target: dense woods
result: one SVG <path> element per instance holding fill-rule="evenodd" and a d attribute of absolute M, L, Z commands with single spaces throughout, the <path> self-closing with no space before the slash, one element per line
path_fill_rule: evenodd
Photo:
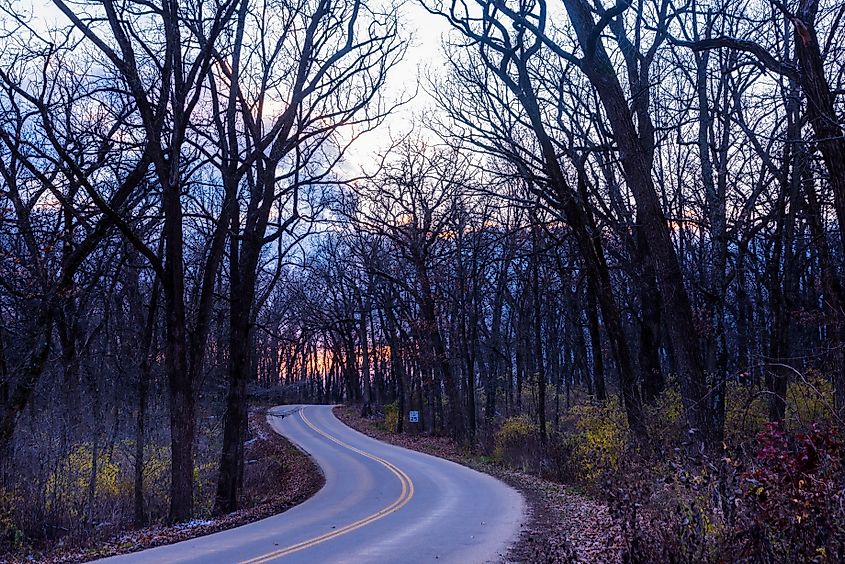
<path fill-rule="evenodd" d="M 677 2 L 670 0 L 588 1 L 422 0 L 422 5 L 445 29 L 442 66 L 421 75 L 420 88 L 431 106 L 411 122 L 396 112 L 409 98 L 389 80 L 412 43 L 401 5 L 369 0 L 51 1 L 50 19 L 25 2 L 4 0 L 0 59 L 0 540 L 5 550 L 155 522 L 177 522 L 237 510 L 241 496 L 249 403 L 356 403 L 396 432 L 448 435 L 469 451 L 603 495 L 626 527 L 626 558 L 632 561 L 835 561 L 845 558 L 842 428 L 845 415 L 845 291 L 842 283 L 845 210 L 844 4 L 826 0 Z M 370 154 L 350 159 L 350 149 L 366 135 L 384 142 Z"/>

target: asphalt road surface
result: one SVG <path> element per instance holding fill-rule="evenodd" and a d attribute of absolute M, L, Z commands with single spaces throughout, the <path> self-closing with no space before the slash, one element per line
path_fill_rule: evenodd
<path fill-rule="evenodd" d="M 391 563 L 443 562 L 464 564 L 500 561 L 510 544 L 515 541 L 524 512 L 524 502 L 519 493 L 494 478 L 445 460 L 386 444 L 368 437 L 344 425 L 332 413 L 330 406 L 285 406 L 274 408 L 268 418 L 271 426 L 313 456 L 325 474 L 326 484 L 315 496 L 284 513 L 233 529 L 173 544 L 104 560 L 108 562 L 176 562 L 261 564 L 268 562 L 293 563 Z"/>

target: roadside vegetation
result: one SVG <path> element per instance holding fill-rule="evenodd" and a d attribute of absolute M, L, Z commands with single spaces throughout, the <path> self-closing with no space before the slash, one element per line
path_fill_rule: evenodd
<path fill-rule="evenodd" d="M 508 551 L 509 562 L 839 562 L 845 554 L 845 476 L 842 427 L 825 407 L 831 398 L 809 385 L 797 385 L 786 406 L 793 417 L 784 425 L 768 423 L 763 402 L 738 404 L 728 411 L 727 439 L 717 452 L 688 451 L 683 429 L 678 425 L 679 409 L 677 394 L 667 390 L 649 416 L 648 430 L 659 441 L 646 447 L 630 442 L 630 431 L 618 404 L 580 404 L 568 409 L 557 430 L 548 429 L 548 445 L 541 445 L 537 426 L 526 415 L 502 419 L 475 445 L 461 445 L 448 436 L 438 436 L 410 425 L 397 433 L 395 405 L 363 417 L 360 404 L 335 409 L 336 416 L 353 428 L 386 442 L 446 458 L 496 476 L 523 493 L 531 511 L 517 543 Z"/>
<path fill-rule="evenodd" d="M 615 558 L 631 562 L 843 562 L 843 426 L 845 422 L 845 10 L 841 0 L 559 0 L 416 0 L 412 4 L 391 0 L 49 0 L 44 11 L 27 0 L 0 0 L 0 551 L 56 550 L 152 526 L 195 528 L 261 504 L 262 464 L 252 464 L 248 411 L 252 405 L 304 402 L 356 404 L 392 435 L 440 441 L 499 468 L 567 486 L 544 497 L 564 513 L 573 495 L 598 511 Z M 567 560 L 580 550 L 578 513 L 543 524 L 534 539 L 556 538 L 553 547 L 535 545 L 517 558 Z M 424 39 L 443 31 L 435 64 L 420 69 L 414 29 Z"/>
<path fill-rule="evenodd" d="M 244 489 L 240 510 L 223 516 L 213 513 L 213 461 L 198 466 L 198 512 L 194 520 L 170 526 L 165 521 L 167 502 L 166 476 L 167 466 L 151 457 L 144 478 L 148 483 L 144 498 L 146 524 L 140 527 L 130 519 L 133 500 L 132 464 L 121 463 L 122 459 L 102 457 L 98 460 L 96 495 L 93 503 L 80 499 L 89 494 L 92 471 L 90 459 L 73 453 L 68 463 L 76 466 L 64 469 L 59 465 L 47 479 L 36 471 L 20 473 L 20 483 L 31 483 L 29 499 L 2 500 L 4 542 L 0 558 L 3 562 L 82 562 L 194 538 L 277 514 L 307 499 L 322 487 L 324 480 L 320 469 L 312 459 L 271 429 L 266 420 L 266 410 L 255 410 L 249 415 L 249 437 L 245 445 Z M 63 498 L 50 497 L 48 502 L 36 497 L 40 491 L 53 491 L 55 475 L 75 477 L 75 483 L 60 484 Z M 84 515 L 76 513 L 79 507 L 88 507 L 93 515 L 111 514 L 113 520 L 92 528 Z M 110 452 L 120 453 L 121 446 L 114 444 Z M 60 534 L 50 533 L 56 528 L 61 528 Z M 214 444 L 212 427 L 209 443 Z M 206 459 L 200 450 L 198 460 Z"/>

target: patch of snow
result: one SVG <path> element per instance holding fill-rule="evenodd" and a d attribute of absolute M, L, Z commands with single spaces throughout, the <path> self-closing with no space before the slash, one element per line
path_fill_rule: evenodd
<path fill-rule="evenodd" d="M 188 529 L 197 527 L 202 526 L 214 524 L 213 520 L 194 519 L 190 521 L 176 525 L 174 528 L 182 530 L 183 529 Z"/>

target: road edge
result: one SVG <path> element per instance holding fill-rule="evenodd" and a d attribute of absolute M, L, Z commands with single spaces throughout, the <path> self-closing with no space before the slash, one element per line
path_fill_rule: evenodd
<path fill-rule="evenodd" d="M 499 563 L 533 562 L 515 557 L 524 551 L 520 545 L 525 543 L 529 531 L 534 529 L 535 516 L 539 515 L 538 507 L 539 503 L 536 493 L 514 476 L 489 465 L 479 464 L 457 453 L 451 453 L 443 449 L 429 449 L 424 442 L 410 443 L 397 440 L 398 436 L 384 432 L 376 432 L 373 428 L 363 424 L 364 419 L 345 410 L 351 410 L 356 406 L 342 405 L 333 405 L 332 414 L 342 423 L 353 430 L 380 442 L 453 463 L 487 476 L 514 490 L 522 500 L 521 513 L 518 524 L 511 537 L 504 543 L 506 552 L 500 555 Z"/>

